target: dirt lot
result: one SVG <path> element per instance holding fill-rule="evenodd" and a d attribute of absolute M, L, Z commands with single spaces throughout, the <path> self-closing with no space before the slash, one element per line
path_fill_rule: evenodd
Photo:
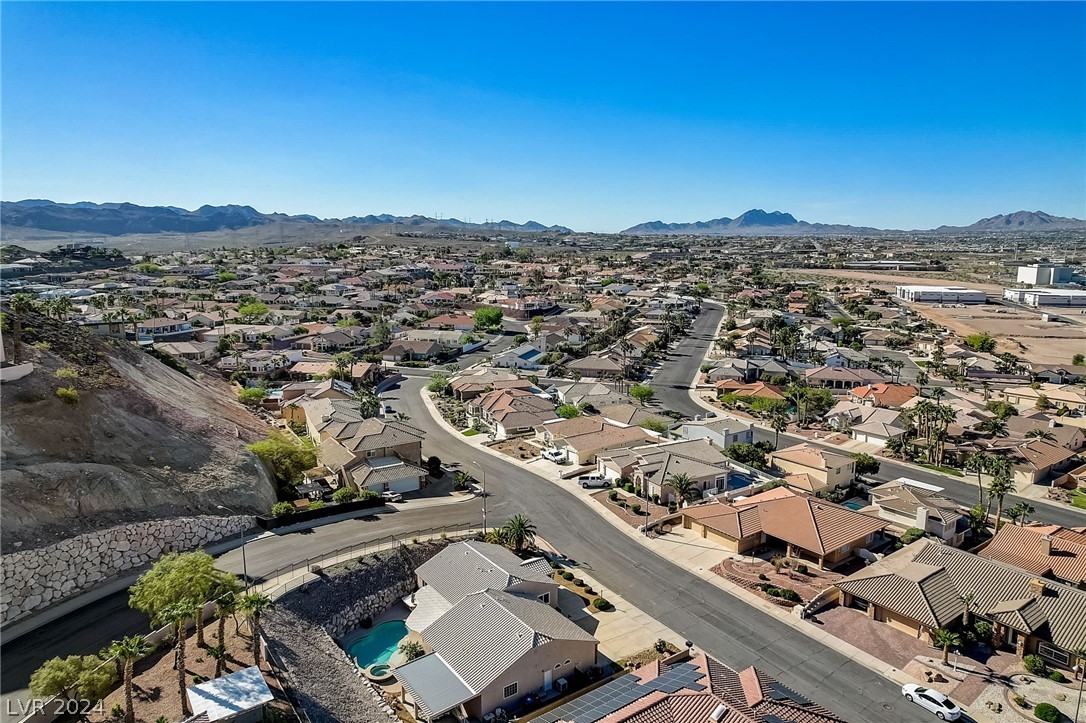
<path fill-rule="evenodd" d="M 489 446 L 493 449 L 514 458 L 522 461 L 526 461 L 534 459 L 538 457 L 541 451 L 541 446 L 537 443 L 534 444 L 526 438 L 512 438 L 501 441 Z"/>
<path fill-rule="evenodd" d="M 1055 312 L 1072 319 L 1074 323 L 1041 322 L 1040 313 L 1012 308 L 990 305 L 980 305 L 963 308 L 936 308 L 928 304 L 910 304 L 909 306 L 933 321 L 963 335 L 986 330 L 999 342 L 996 353 L 1011 352 L 1029 361 L 1041 363 L 1069 363 L 1072 356 L 1086 348 L 1086 327 L 1072 314 Z M 1007 313 L 995 313 L 1002 309 Z"/>
<path fill-rule="evenodd" d="M 997 295 L 1001 295 L 1003 286 L 989 282 L 972 281 L 969 275 L 951 272 L 933 272 L 929 274 L 883 272 L 853 269 L 790 269 L 785 272 L 790 275 L 827 280 L 839 279 L 842 284 L 850 282 L 859 286 L 880 288 L 893 293 L 897 285 L 963 285 Z"/>

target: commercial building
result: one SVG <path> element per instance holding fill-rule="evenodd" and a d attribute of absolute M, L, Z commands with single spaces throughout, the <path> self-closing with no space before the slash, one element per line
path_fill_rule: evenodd
<path fill-rule="evenodd" d="M 1021 304 L 1034 307 L 1062 306 L 1067 307 L 1086 307 L 1086 290 L 1060 289 L 1020 289 L 1006 288 L 1003 292 L 1003 298 Z"/>
<path fill-rule="evenodd" d="M 986 303 L 986 295 L 983 291 L 957 286 L 904 285 L 896 287 L 896 296 L 906 301 L 917 302 L 944 303 L 981 304 Z"/>
<path fill-rule="evenodd" d="M 1053 264 L 1031 264 L 1026 266 L 1018 266 L 1017 271 L 1017 282 L 1031 284 L 1035 286 L 1046 285 L 1051 285 L 1071 282 L 1072 268 L 1068 266 L 1061 266 Z"/>

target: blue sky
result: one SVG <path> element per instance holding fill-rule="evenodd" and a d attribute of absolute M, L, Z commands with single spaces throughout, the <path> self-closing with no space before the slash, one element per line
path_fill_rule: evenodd
<path fill-rule="evenodd" d="M 265 210 L 333 216 L 384 212 L 561 223 L 579 230 L 613 231 L 647 220 L 688 221 L 736 215 L 752 207 L 787 211 L 805 220 L 904 228 L 970 223 L 982 217 L 1024 209 L 1086 218 L 1086 3 L 903 3 L 303 4 L 52 4 L 2 3 L 3 199 L 42 198 L 180 205 L 243 203 Z"/>

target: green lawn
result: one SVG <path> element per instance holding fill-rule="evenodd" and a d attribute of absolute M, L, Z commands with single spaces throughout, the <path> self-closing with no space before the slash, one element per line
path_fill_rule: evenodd
<path fill-rule="evenodd" d="M 480 434 L 479 430 L 473 429 L 467 429 L 460 433 L 464 436 L 474 436 Z"/>
<path fill-rule="evenodd" d="M 1071 505 L 1081 509 L 1086 509 L 1086 492 L 1079 490 L 1077 490 L 1072 493 L 1072 498 Z"/>
<path fill-rule="evenodd" d="M 919 466 L 937 471 L 957 477 L 965 477 L 964 473 L 956 469 L 938 466 L 932 464 L 920 462 L 914 462 Z"/>

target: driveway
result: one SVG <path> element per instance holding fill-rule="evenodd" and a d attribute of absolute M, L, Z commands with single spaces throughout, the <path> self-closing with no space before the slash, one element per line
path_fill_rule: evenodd
<path fill-rule="evenodd" d="M 914 658 L 921 655 L 928 656 L 936 655 L 938 651 L 930 645 L 884 623 L 872 620 L 861 610 L 834 605 L 817 613 L 816 621 L 827 632 L 849 643 L 899 669 L 903 669 Z"/>

